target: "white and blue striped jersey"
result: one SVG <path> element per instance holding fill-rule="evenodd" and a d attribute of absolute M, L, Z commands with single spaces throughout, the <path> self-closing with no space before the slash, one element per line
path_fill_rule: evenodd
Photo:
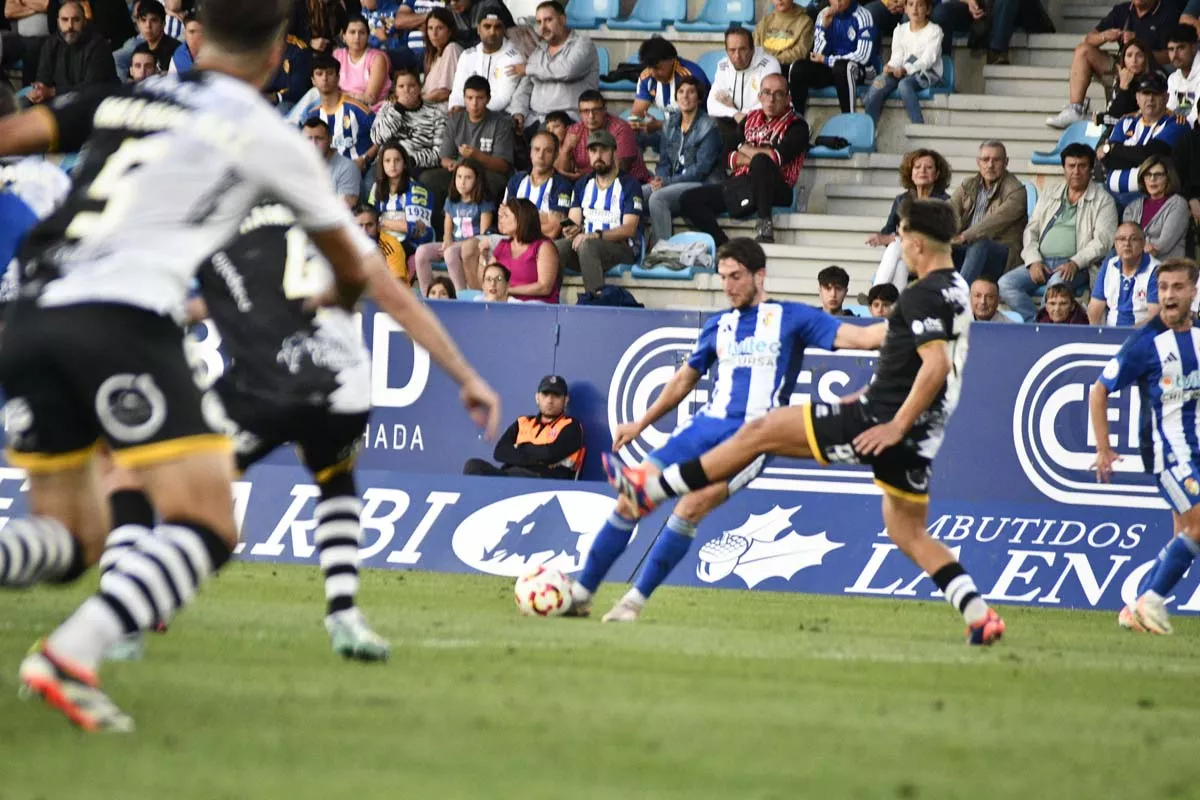
<path fill-rule="evenodd" d="M 602 187 L 594 175 L 585 176 L 576 183 L 572 208 L 581 208 L 584 233 L 593 233 L 620 227 L 625 214 L 644 215 L 644 202 L 640 183 L 627 173 L 621 172 L 609 187 Z M 637 250 L 641 247 L 641 225 L 637 233 L 626 241 L 632 249 Z"/>
<path fill-rule="evenodd" d="M 328 114 L 318 105 L 307 118 L 318 117 L 328 125 L 331 133 L 333 150 L 352 160 L 363 156 L 372 146 L 370 135 L 375 115 L 363 106 L 352 100 L 344 97 L 337 107 Z"/>
<path fill-rule="evenodd" d="M 433 8 L 446 8 L 449 4 L 444 0 L 404 0 L 404 5 L 408 6 L 415 14 L 428 14 Z M 406 44 L 409 50 L 419 58 L 423 58 L 424 50 L 423 25 L 422 27 L 408 32 Z"/>
<path fill-rule="evenodd" d="M 164 31 L 165 35 L 173 38 L 182 43 L 184 42 L 184 36 L 185 24 L 182 18 L 167 13 L 164 23 Z"/>
<path fill-rule="evenodd" d="M 720 419 L 754 419 L 767 413 L 770 409 L 787 405 L 800 371 L 805 348 L 809 346 L 832 349 L 840 323 L 833 317 L 818 309 L 800 303 L 768 301 L 744 310 L 733 309 L 711 317 L 704 326 L 695 350 L 689 358 L 688 365 L 704 375 L 716 363 L 716 372 L 710 400 L 697 414 Z"/>
<path fill-rule="evenodd" d="M 1091 293 L 1093 299 L 1105 301 L 1107 308 L 1105 324 L 1109 326 L 1132 326 L 1142 324 L 1148 316 L 1149 306 L 1158 303 L 1157 268 L 1160 262 L 1148 253 L 1144 253 L 1136 273 L 1132 277 L 1123 274 L 1119 256 L 1110 257 L 1101 266 Z"/>
<path fill-rule="evenodd" d="M 1156 317 L 1128 338 L 1117 354 L 1105 367 L 1099 380 L 1111 393 L 1137 384 L 1141 400 L 1141 447 L 1143 462 L 1147 472 L 1158 474 L 1178 464 L 1188 464 L 1200 458 L 1200 416 L 1197 412 L 1200 399 L 1200 329 L 1193 327 L 1178 333 L 1167 327 Z"/>
<path fill-rule="evenodd" d="M 549 179 L 539 185 L 535 184 L 531 172 L 516 172 L 509 179 L 503 199 L 505 203 L 511 198 L 526 199 L 533 203 L 540 212 L 555 212 L 567 215 L 572 204 L 574 189 L 572 182 L 558 171 L 553 171 Z"/>

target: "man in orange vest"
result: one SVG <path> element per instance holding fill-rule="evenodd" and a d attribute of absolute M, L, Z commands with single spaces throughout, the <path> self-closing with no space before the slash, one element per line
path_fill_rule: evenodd
<path fill-rule="evenodd" d="M 494 457 L 501 465 L 496 466 L 482 459 L 470 458 L 464 466 L 464 475 L 479 475 L 543 478 L 575 479 L 582 467 L 585 452 L 582 426 L 578 421 L 566 415 L 568 388 L 565 379 L 557 375 L 547 375 L 539 382 L 536 397 L 539 414 L 519 417 L 502 435 L 495 448 Z"/>

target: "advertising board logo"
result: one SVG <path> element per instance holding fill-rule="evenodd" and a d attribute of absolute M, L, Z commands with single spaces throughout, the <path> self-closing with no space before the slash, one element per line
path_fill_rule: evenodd
<path fill-rule="evenodd" d="M 517 577 L 535 566 L 544 565 L 569 573 L 580 569 L 597 531 L 613 509 L 613 497 L 590 492 L 569 490 L 540 492 L 507 498 L 478 509 L 459 524 L 452 536 L 452 550 L 462 562 L 475 569 L 495 575 Z"/>
<path fill-rule="evenodd" d="M 1099 484 L 1092 469 L 1095 443 L 1092 439 L 1087 395 L 1101 373 L 1110 378 L 1116 375 L 1111 360 L 1120 347 L 1116 344 L 1068 343 L 1051 349 L 1034 364 L 1024 378 L 1016 397 L 1013 416 L 1013 439 L 1017 458 L 1026 477 L 1037 490 L 1054 501 L 1083 505 L 1162 509 L 1167 507 L 1148 476 L 1143 473 L 1139 456 L 1141 403 L 1134 386 L 1111 394 L 1108 413 L 1112 447 L 1125 458 L 1115 464 L 1112 483 Z"/>
<path fill-rule="evenodd" d="M 745 523 L 733 530 L 724 532 L 701 546 L 696 574 L 703 583 L 715 583 L 735 574 L 750 589 L 770 578 L 777 577 L 789 581 L 803 568 L 820 565 L 827 554 L 844 545 L 828 540 L 824 531 L 814 535 L 801 535 L 792 529 L 792 517 L 801 507 L 782 508 L 778 504 L 765 514 L 751 514 Z"/>

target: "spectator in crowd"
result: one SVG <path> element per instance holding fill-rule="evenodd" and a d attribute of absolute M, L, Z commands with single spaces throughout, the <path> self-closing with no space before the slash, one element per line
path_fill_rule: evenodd
<path fill-rule="evenodd" d="M 1066 284 L 1060 283 L 1047 288 L 1044 298 L 1043 306 L 1039 311 L 1035 319 L 1037 324 L 1079 324 L 1086 325 L 1090 324 L 1087 313 L 1076 300 L 1071 290 Z"/>
<path fill-rule="evenodd" d="M 886 318 L 890 316 L 891 309 L 899 299 L 899 290 L 890 283 L 883 283 L 871 287 L 865 298 L 871 318 Z"/>
<path fill-rule="evenodd" d="M 392 55 L 401 65 L 411 67 L 421 71 L 426 47 L 424 34 L 425 26 L 429 17 L 429 12 L 435 8 L 446 8 L 447 4 L 445 0 L 403 0 L 395 7 L 394 16 L 390 22 L 391 28 L 387 32 Z"/>
<path fill-rule="evenodd" d="M 566 139 L 568 130 L 574 122 L 567 112 L 559 110 L 548 113 L 542 123 L 542 129 L 551 133 L 558 141 L 560 149 Z"/>
<path fill-rule="evenodd" d="M 508 68 L 512 74 L 524 77 L 514 98 L 511 112 L 517 124 L 525 129 L 527 139 L 531 138 L 534 129 L 550 112 L 561 111 L 573 116 L 578 100 L 586 90 L 599 90 L 599 64 L 597 50 L 590 38 L 567 27 L 565 8 L 556 0 L 547 0 L 537 6 L 536 17 L 538 34 L 541 40 L 524 65 L 516 64 Z"/>
<path fill-rule="evenodd" d="M 457 300 L 457 292 L 452 281 L 447 277 L 443 276 L 439 276 L 434 278 L 424 296 L 428 299 L 434 299 Z"/>
<path fill-rule="evenodd" d="M 794 63 L 805 61 L 809 56 L 813 45 L 814 35 L 813 19 L 804 7 L 798 6 L 791 0 L 772 0 L 773 9 L 761 18 L 755 28 L 754 43 L 778 61 L 782 69 L 789 69 Z"/>
<path fill-rule="evenodd" d="M 938 85 L 942 79 L 942 29 L 929 20 L 933 0 L 905 0 L 909 21 L 897 26 L 893 35 L 891 55 L 882 74 L 875 79 L 864 103 L 866 112 L 877 124 L 882 114 L 884 102 L 893 92 L 898 91 L 911 123 L 925 123 L 918 94 L 923 89 Z"/>
<path fill-rule="evenodd" d="M 627 173 L 640 183 L 647 183 L 652 177 L 644 162 L 641 149 L 637 146 L 635 133 L 628 123 L 616 116 L 608 113 L 605 99 L 597 89 L 584 91 L 578 98 L 578 107 L 580 122 L 574 123 L 568 130 L 556 162 L 557 169 L 571 180 L 577 180 L 587 175 L 591 169 L 587 142 L 592 133 L 599 130 L 607 130 L 617 143 L 617 165 L 621 172 Z"/>
<path fill-rule="evenodd" d="M 886 249 L 872 281 L 873 285 L 891 284 L 901 291 L 908 284 L 909 271 L 902 259 L 902 250 L 898 232 L 901 211 L 904 203 L 910 199 L 930 199 L 949 200 L 946 190 L 952 178 L 951 167 L 941 154 L 931 149 L 921 148 L 906 153 L 902 160 L 899 170 L 901 184 L 904 189 L 894 200 L 888 217 L 880 231 L 867 239 L 866 244 L 873 247 L 885 246 Z"/>
<path fill-rule="evenodd" d="M 592 173 L 577 182 L 569 215 L 570 223 L 563 228 L 564 237 L 556 242 L 560 267 L 581 272 L 586 291 L 595 294 L 604 286 L 605 271 L 618 264 L 638 261 L 641 244 L 641 225 L 644 207 L 640 185 L 633 177 L 619 169 L 616 155 L 617 143 L 612 134 L 603 128 L 589 133 L 587 143 Z"/>
<path fill-rule="evenodd" d="M 203 25 L 196 11 L 190 10 L 184 14 L 182 37 L 183 35 L 182 45 L 176 48 L 171 58 L 170 73 L 183 74 L 191 71 L 203 40 Z"/>
<path fill-rule="evenodd" d="M 509 73 L 508 67 L 525 62 L 525 58 L 519 50 L 505 39 L 506 30 L 504 6 L 484 6 L 478 24 L 479 43 L 466 50 L 459 58 L 448 103 L 452 111 L 464 105 L 463 92 L 467 79 L 472 76 L 486 77 L 491 90 L 491 98 L 488 104 L 490 111 L 506 112 L 511 104 L 520 81 L 517 75 Z"/>
<path fill-rule="evenodd" d="M 585 452 L 583 430 L 580 423 L 566 414 L 568 401 L 566 381 L 561 376 L 547 375 L 539 383 L 536 398 L 538 414 L 520 417 L 499 437 L 493 456 L 500 463 L 499 467 L 481 459 L 469 458 L 464 467 L 464 474 L 573 480 L 582 469 Z"/>
<path fill-rule="evenodd" d="M 316 106 L 305 112 L 306 105 L 304 101 L 293 110 L 293 114 L 303 114 L 303 121 L 315 117 L 321 119 L 332 133 L 332 146 L 335 151 L 353 162 L 361 177 L 367 165 L 375 158 L 377 148 L 370 136 L 375 117 L 367 108 L 345 94 L 340 87 L 339 78 L 340 64 L 331 56 L 319 53 L 313 59 L 312 82 L 317 94 Z"/>
<path fill-rule="evenodd" d="M 1138 169 L 1138 184 L 1141 194 L 1123 209 L 1122 218 L 1124 222 L 1138 223 L 1144 231 L 1146 252 L 1160 260 L 1184 256 L 1189 220 L 1188 203 L 1180 192 L 1179 178 L 1170 160 L 1166 157 L 1155 155 L 1143 162 Z"/>
<path fill-rule="evenodd" d="M 1006 315 L 999 312 L 999 288 L 997 283 L 989 277 L 984 276 L 976 279 L 970 284 L 970 300 L 973 319 L 978 322 L 1012 323 L 1012 320 Z"/>
<path fill-rule="evenodd" d="M 831 0 L 829 6 L 819 13 L 817 20 L 812 51 L 807 60 L 795 62 L 790 70 L 789 81 L 794 108 L 801 117 L 806 113 L 810 89 L 836 86 L 841 112 L 846 113 L 853 111 L 858 84 L 871 81 L 875 76 L 872 64 L 875 58 L 878 36 L 869 12 L 854 0 Z"/>
<path fill-rule="evenodd" d="M 144 42 L 137 46 L 133 52 L 130 64 L 129 81 L 136 84 L 148 78 L 159 74 L 157 61 Z"/>
<path fill-rule="evenodd" d="M 311 88 L 311 58 L 312 52 L 304 41 L 294 36 L 289 35 L 286 40 L 285 49 L 281 65 L 267 88 L 268 95 L 274 100 L 280 113 L 287 115 Z"/>
<path fill-rule="evenodd" d="M 1197 97 L 1200 92 L 1200 61 L 1197 57 L 1197 29 L 1189 25 L 1181 24 L 1176 26 L 1168 37 L 1168 57 L 1174 70 L 1168 78 L 1167 88 L 1168 92 L 1167 108 L 1180 122 L 1194 123 L 1197 118 Z"/>
<path fill-rule="evenodd" d="M 75 0 L 68 0 L 59 6 L 56 22 L 57 34 L 46 41 L 41 48 L 36 79 L 27 96 L 28 102 L 35 104 L 46 102 L 57 96 L 82 88 L 118 83 L 110 47 L 87 22 L 82 3 Z"/>
<path fill-rule="evenodd" d="M 718 62 L 712 87 L 707 99 L 707 112 L 716 122 L 726 151 L 734 149 L 739 141 L 740 125 L 748 113 L 761 107 L 759 92 L 762 81 L 767 75 L 781 73 L 781 66 L 778 60 L 761 47 L 755 47 L 752 30 L 734 26 L 725 33 L 725 57 Z"/>
<path fill-rule="evenodd" d="M 391 89 L 390 66 L 387 56 L 380 50 L 368 47 L 369 31 L 365 18 L 356 14 L 348 18 L 343 34 L 345 46 L 334 49 L 333 56 L 339 65 L 339 86 L 347 96 L 368 109 L 377 110 L 389 95 Z"/>
<path fill-rule="evenodd" d="M 486 266 L 497 262 L 509 271 L 511 283 L 509 290 L 510 296 L 521 301 L 533 301 L 554 304 L 558 304 L 561 280 L 558 252 L 552 241 L 543 236 L 536 207 L 528 199 L 510 198 L 500 206 L 498 229 L 502 237 L 493 247 L 487 238 L 480 240 L 480 262 Z"/>
<path fill-rule="evenodd" d="M 956 266 L 970 285 L 979 276 L 987 276 L 996 282 L 1009 269 L 1021 262 L 1022 236 L 1028 220 L 1028 197 L 1026 188 L 1019 178 L 1008 172 L 1008 157 L 1004 144 L 997 140 L 988 140 L 981 145 L 977 158 L 978 173 L 966 179 L 954 192 L 950 201 L 959 219 L 960 232 L 952 242 L 952 252 Z"/>
<path fill-rule="evenodd" d="M 179 40 L 166 34 L 164 29 L 166 17 L 165 8 L 159 0 L 138 0 L 136 7 L 136 19 L 139 36 L 147 45 L 157 60 L 160 73 L 169 71 L 172 57 L 175 51 L 182 44 Z"/>
<path fill-rule="evenodd" d="M 1112 326 L 1139 326 L 1158 315 L 1158 291 L 1156 270 L 1160 262 L 1145 250 L 1145 234 L 1137 222 L 1123 222 L 1117 229 L 1115 240 L 1116 254 L 1106 259 L 1100 267 L 1092 290 L 1087 312 L 1090 324 Z"/>
<path fill-rule="evenodd" d="M 492 228 L 496 211 L 496 205 L 483 197 L 482 169 L 474 160 L 466 159 L 456 165 L 444 212 L 443 241 L 423 244 L 416 250 L 415 261 L 417 277 L 423 290 L 432 283 L 432 261 L 443 258 L 456 289 L 477 288 L 476 273 L 464 274 L 464 249 L 469 246 L 476 247 L 475 238 Z"/>
<path fill-rule="evenodd" d="M 331 55 L 338 35 L 344 30 L 349 15 L 344 0 L 299 0 L 294 4 L 292 32 L 307 43 L 313 51 Z"/>
<path fill-rule="evenodd" d="M 693 62 L 680 58 L 673 44 L 659 36 L 654 36 L 642 43 L 639 49 L 639 63 L 644 67 L 636 83 L 634 99 L 629 120 L 631 126 L 640 134 L 638 143 L 658 149 L 658 132 L 662 129 L 663 123 L 649 114 L 651 106 L 656 106 L 665 112 L 676 107 L 675 91 L 680 79 L 690 77 L 696 79 L 702 87 L 701 96 L 707 91 L 709 81 L 701 67 Z"/>
<path fill-rule="evenodd" d="M 1086 96 L 1088 88 L 1093 79 L 1105 80 L 1115 72 L 1117 63 L 1113 56 L 1099 48 L 1106 43 L 1126 44 L 1134 39 L 1143 41 L 1151 48 L 1155 62 L 1161 64 L 1167 61 L 1167 37 L 1178 19 L 1180 8 L 1173 0 L 1130 0 L 1116 4 L 1075 49 L 1070 71 L 1068 104 L 1061 112 L 1047 119 L 1047 125 L 1061 129 L 1079 121 L 1087 119 L 1090 102 Z"/>
<path fill-rule="evenodd" d="M 0 67 L 8 70 L 21 72 L 20 84 L 24 86 L 32 84 L 36 78 L 40 49 L 56 22 L 48 12 L 48 0 L 4 0 L 4 15 L 11 27 L 11 31 L 0 29 Z"/>
<path fill-rule="evenodd" d="M 519 302 L 509 295 L 509 289 L 511 274 L 507 268 L 500 264 L 493 262 L 484 267 L 482 280 L 483 284 L 482 295 L 475 297 L 476 301 L 504 303 Z"/>
<path fill-rule="evenodd" d="M 447 119 L 446 112 L 437 106 L 423 102 L 418 74 L 412 68 L 401 68 L 395 75 L 394 102 L 384 104 L 380 109 L 371 130 L 371 139 L 378 147 L 390 141 L 399 143 L 407 154 L 414 170 L 423 170 L 435 167 L 440 163 L 440 150 Z"/>
<path fill-rule="evenodd" d="M 314 144 L 327 166 L 336 191 L 344 200 L 348 208 L 352 208 L 358 203 L 360 176 L 359 171 L 353 162 L 333 149 L 329 125 L 322 118 L 314 116 L 306 120 L 302 126 L 302 131 L 307 139 Z"/>
<path fill-rule="evenodd" d="M 956 33 L 968 33 L 968 43 L 972 50 L 987 48 L 986 65 L 1007 65 L 1011 63 L 1008 52 L 1013 32 L 1019 23 L 1028 33 L 1054 33 L 1054 26 L 1038 0 L 942 0 L 933 9 L 932 18 L 943 30 L 944 53 L 952 53 L 954 37 Z M 874 12 L 875 2 L 867 7 Z"/>
<path fill-rule="evenodd" d="M 446 109 L 462 47 L 454 39 L 456 28 L 452 14 L 446 8 L 434 8 L 429 11 L 424 31 L 425 45 L 423 53 L 424 69 L 423 100 Z"/>
<path fill-rule="evenodd" d="M 164 26 L 164 33 L 183 43 L 186 33 L 186 25 L 188 18 L 196 16 L 194 4 L 188 0 L 189 7 L 185 7 L 185 0 L 162 0 L 165 13 Z"/>
<path fill-rule="evenodd" d="M 107 42 L 111 50 L 115 51 L 131 38 L 138 36 L 137 15 L 139 4 L 121 0 L 86 0 L 85 13 L 89 25 L 101 39 Z M 51 28 L 63 0 L 50 0 L 45 4 L 49 21 Z M 136 43 L 128 48 L 130 55 Z M 117 67 L 118 74 L 122 74 L 122 69 Z"/>
<path fill-rule="evenodd" d="M 539 214 L 540 228 L 544 237 L 556 241 L 562 234 L 562 226 L 572 204 L 574 188 L 572 181 L 554 169 L 554 163 L 559 150 L 558 140 L 549 131 L 542 131 L 534 135 L 530 145 L 531 171 L 514 173 L 510 178 L 504 193 L 504 203 L 518 198 L 530 201 Z"/>
<path fill-rule="evenodd" d="M 387 263 L 390 271 L 395 278 L 407 285 L 412 282 L 408 271 L 406 254 L 400 244 L 393 237 L 381 235 L 378 213 L 371 205 L 359 203 L 351 210 L 359 226 L 368 237 L 377 244 Z"/>
<path fill-rule="evenodd" d="M 781 75 L 771 75 L 764 78 L 760 92 L 761 109 L 751 112 L 743 122 L 742 144 L 728 155 L 726 165 L 730 177 L 722 184 L 709 184 L 687 191 L 680 200 L 683 215 L 696 229 L 711 234 L 718 246 L 728 241 L 716 218 L 724 212 L 741 219 L 752 214 L 757 216 L 756 241 L 774 242 L 773 206 L 793 204 L 793 188 L 798 178 L 809 143 L 809 129 L 805 120 L 791 108 L 787 80 Z"/>
<path fill-rule="evenodd" d="M 1167 111 L 1166 83 L 1160 75 L 1151 74 L 1141 80 L 1137 87 L 1137 102 L 1141 113 L 1121 118 L 1113 129 L 1106 142 L 1100 146 L 1098 154 L 1107 174 L 1107 187 L 1116 194 L 1135 191 L 1138 184 L 1138 166 L 1151 155 L 1170 155 L 1175 144 L 1186 134 L 1186 126 Z"/>
<path fill-rule="evenodd" d="M 380 225 L 383 231 L 402 243 L 408 257 L 412 258 L 417 247 L 433 240 L 432 214 L 433 210 L 431 194 L 422 184 L 410 177 L 409 156 L 403 147 L 395 142 L 388 142 L 381 147 L 376 166 L 376 181 L 370 192 L 368 202 L 375 207 L 380 216 Z"/>
<path fill-rule="evenodd" d="M 468 49 L 478 44 L 480 40 L 477 30 L 478 22 L 481 17 L 484 6 L 474 0 L 449 0 L 447 7 L 454 16 L 457 30 L 456 40 L 464 49 Z M 501 3 L 498 8 L 506 9 Z M 509 20 L 511 20 L 511 14 L 506 14 Z"/>
<path fill-rule="evenodd" d="M 672 235 L 672 218 L 681 212 L 680 200 L 685 193 L 720 176 L 722 147 L 720 134 L 714 121 L 701 107 L 702 84 L 690 75 L 679 79 L 675 90 L 677 107 L 668 114 L 666 126 L 662 133 L 661 157 L 658 163 L 655 177 L 643 187 L 651 222 L 652 242 L 664 241 Z"/>
<path fill-rule="evenodd" d="M 1123 45 L 1117 59 L 1117 66 L 1109 104 L 1101 118 L 1102 124 L 1113 126 L 1123 116 L 1137 112 L 1136 88 L 1143 78 L 1153 72 L 1159 72 L 1159 68 L 1148 45 L 1140 40 L 1132 39 Z"/>
<path fill-rule="evenodd" d="M 1041 195 L 1024 231 L 1022 258 L 1025 267 L 1009 271 L 999 281 L 1000 293 L 1006 305 L 1028 322 L 1034 320 L 1035 310 L 1032 298 L 1040 286 L 1067 283 L 1073 292 L 1088 285 L 1088 270 L 1105 256 L 1113 244 L 1117 223 L 1116 202 L 1102 185 L 1090 180 L 1095 164 L 1095 152 L 1085 144 L 1074 143 L 1064 148 L 1060 156 L 1066 184 L 1049 186 Z"/>
<path fill-rule="evenodd" d="M 849 274 L 842 268 L 834 264 L 821 270 L 817 277 L 822 308 L 827 313 L 834 316 L 845 316 L 854 317 L 853 312 L 843 308 L 849 285 Z"/>

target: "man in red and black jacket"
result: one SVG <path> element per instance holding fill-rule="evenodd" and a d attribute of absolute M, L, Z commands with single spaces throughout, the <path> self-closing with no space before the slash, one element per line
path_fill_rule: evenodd
<path fill-rule="evenodd" d="M 793 198 L 793 188 L 799 176 L 809 144 L 809 128 L 807 122 L 793 111 L 786 78 L 778 74 L 763 78 L 759 92 L 762 108 L 747 115 L 742 124 L 742 143 L 727 156 L 727 171 L 731 178 L 722 183 L 705 185 L 684 193 L 679 201 L 684 215 L 694 228 L 712 235 L 718 247 L 728 240 L 717 221 L 719 215 L 726 212 L 736 218 L 744 218 L 757 213 L 756 242 L 774 243 L 772 206 L 791 206 Z"/>
<path fill-rule="evenodd" d="M 582 425 L 566 414 L 568 388 L 565 379 L 557 375 L 547 375 L 540 381 L 536 396 L 538 414 L 520 417 L 506 430 L 496 445 L 494 457 L 501 465 L 496 466 L 482 459 L 470 458 L 464 466 L 464 474 L 476 475 L 543 478 L 575 479 L 582 467 L 585 453 Z"/>

